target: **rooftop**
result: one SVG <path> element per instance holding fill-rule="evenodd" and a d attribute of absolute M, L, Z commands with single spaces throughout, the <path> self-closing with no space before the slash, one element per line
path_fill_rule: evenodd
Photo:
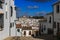
<path fill-rule="evenodd" d="M 52 15 L 54 13 L 52 12 L 48 13 L 45 15 Z"/>
<path fill-rule="evenodd" d="M 32 30 L 32 27 L 22 27 L 22 30 Z"/>
<path fill-rule="evenodd" d="M 21 24 L 16 24 L 16 28 L 21 28 L 22 27 Z"/>

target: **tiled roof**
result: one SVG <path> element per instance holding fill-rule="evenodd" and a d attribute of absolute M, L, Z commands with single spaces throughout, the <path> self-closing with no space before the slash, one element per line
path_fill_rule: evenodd
<path fill-rule="evenodd" d="M 32 27 L 22 27 L 22 30 L 32 30 Z"/>
<path fill-rule="evenodd" d="M 16 28 L 21 28 L 22 27 L 21 24 L 16 24 Z"/>

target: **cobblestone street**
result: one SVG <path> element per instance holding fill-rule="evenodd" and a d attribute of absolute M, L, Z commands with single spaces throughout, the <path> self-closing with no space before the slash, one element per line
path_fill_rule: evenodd
<path fill-rule="evenodd" d="M 52 36 L 53 35 L 42 35 L 39 37 L 34 38 L 32 37 L 9 37 L 4 40 L 57 40 L 57 38 Z"/>
<path fill-rule="evenodd" d="M 45 40 L 43 39 L 35 38 L 31 37 L 9 37 L 4 40 Z"/>

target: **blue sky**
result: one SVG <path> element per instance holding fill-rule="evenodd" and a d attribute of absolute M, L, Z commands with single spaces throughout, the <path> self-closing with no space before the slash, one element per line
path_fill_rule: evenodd
<path fill-rule="evenodd" d="M 17 12 L 17 17 L 25 15 L 31 16 L 35 16 L 40 14 L 38 13 L 43 13 L 39 15 L 44 15 L 45 14 L 53 11 L 52 4 L 58 0 L 54 0 L 43 2 L 34 2 L 22 0 L 15 0 L 15 5 L 20 9 L 19 12 L 18 14 Z M 34 7 L 35 7 L 35 8 L 34 9 Z"/>

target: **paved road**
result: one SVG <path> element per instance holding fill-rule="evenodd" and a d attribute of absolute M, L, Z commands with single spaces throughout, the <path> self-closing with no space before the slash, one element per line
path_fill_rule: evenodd
<path fill-rule="evenodd" d="M 43 35 L 38 38 L 28 37 L 9 37 L 4 40 L 57 40 L 57 38 L 52 36 L 53 35 Z"/>
<path fill-rule="evenodd" d="M 43 35 L 39 37 L 45 40 L 57 40 L 57 37 L 53 37 L 53 35 Z"/>
<path fill-rule="evenodd" d="M 9 37 L 4 40 L 45 40 L 43 39 L 35 38 L 31 37 Z"/>

